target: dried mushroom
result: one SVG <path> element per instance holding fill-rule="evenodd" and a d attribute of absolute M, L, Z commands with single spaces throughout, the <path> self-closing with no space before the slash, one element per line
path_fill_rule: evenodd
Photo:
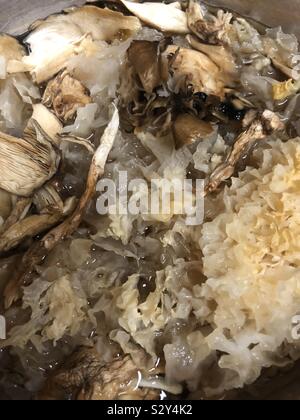
<path fill-rule="evenodd" d="M 80 82 L 64 71 L 63 73 L 59 74 L 56 78 L 49 82 L 44 93 L 43 100 L 43 104 L 53 109 L 56 116 L 65 123 L 73 119 L 77 112 L 77 109 L 91 103 L 91 98 L 86 88 Z"/>
<path fill-rule="evenodd" d="M 10 136 L 0 132 L 0 157 L 1 163 L 0 184 L 0 188 L 18 196 L 30 196 L 33 192 L 44 184 L 56 173 L 60 159 L 55 149 L 54 149 L 48 136 L 42 129 L 37 122 L 33 121 L 34 129 L 29 133 L 25 135 L 23 139 Z"/>
<path fill-rule="evenodd" d="M 0 234 L 0 252 L 6 252 L 11 250 L 21 244 L 25 240 L 31 238 L 31 239 L 40 234 L 48 230 L 52 227 L 60 222 L 64 217 L 62 213 L 56 212 L 48 213 L 36 215 L 32 215 L 27 217 L 21 221 L 13 225 L 4 232 Z"/>
<path fill-rule="evenodd" d="M 124 40 L 135 34 L 141 28 L 139 20 L 134 17 L 129 17 L 117 12 L 89 5 L 78 8 L 73 8 L 66 10 L 64 14 L 54 15 L 43 21 L 39 21 L 32 25 L 30 34 L 26 39 L 26 43 L 30 46 L 31 52 L 29 56 L 24 58 L 24 63 L 34 76 L 37 83 L 41 83 L 50 79 L 54 76 L 61 70 L 65 68 L 69 59 L 81 53 L 85 53 L 87 56 L 91 55 L 101 47 L 93 41 L 104 41 L 111 42 L 116 39 Z"/>
<path fill-rule="evenodd" d="M 59 137 L 63 130 L 63 126 L 56 116 L 46 108 L 43 104 L 40 103 L 33 105 L 33 111 L 31 119 L 36 121 L 47 134 L 51 139 L 52 143 L 58 146 L 60 142 Z"/>
<path fill-rule="evenodd" d="M 207 137 L 213 133 L 213 128 L 211 124 L 207 122 L 201 120 L 195 116 L 190 114 L 180 114 L 175 120 L 173 124 L 173 132 L 177 148 L 183 147 L 183 146 L 191 144 L 197 141 Z"/>
<path fill-rule="evenodd" d="M 5 191 L 0 189 L 0 233 L 4 223 L 7 220 L 10 215 L 11 214 L 14 203 L 14 196 L 11 194 Z"/>
<path fill-rule="evenodd" d="M 236 140 L 224 162 L 218 166 L 211 175 L 205 189 L 206 193 L 210 193 L 214 191 L 219 187 L 221 183 L 231 178 L 234 173 L 237 164 L 246 154 L 251 148 L 254 145 L 259 141 L 264 140 L 266 137 L 279 130 L 283 130 L 284 125 L 278 116 L 269 110 L 265 110 L 261 116 L 255 118 L 251 123 L 248 129 L 239 136 Z"/>
<path fill-rule="evenodd" d="M 237 69 L 237 65 L 233 54 L 228 47 L 224 46 L 209 45 L 199 42 L 194 36 L 190 35 L 187 38 L 187 39 L 191 46 L 193 48 L 203 53 L 214 63 L 220 68 L 223 74 L 223 78 L 227 84 L 232 85 L 234 80 L 236 80 L 238 76 Z"/>
<path fill-rule="evenodd" d="M 8 35 L 4 34 L 0 34 L 0 79 L 5 79 L 8 72 L 9 73 L 13 73 L 23 68 L 22 59 L 25 54 L 25 48 L 14 38 Z"/>
<path fill-rule="evenodd" d="M 202 8 L 198 1 L 194 0 L 189 0 L 189 6 L 187 12 L 188 25 L 190 30 L 202 41 L 206 42 L 209 44 L 221 44 L 228 41 L 228 32 L 232 29 L 230 24 L 233 17 L 231 13 L 225 12 L 223 10 L 219 10 L 216 16 L 210 14 L 204 15 Z"/>
<path fill-rule="evenodd" d="M 108 400 L 154 400 L 159 399 L 159 391 L 154 389 L 138 387 L 139 370 L 133 362 L 130 356 L 126 356 L 115 360 L 109 363 L 103 362 L 96 350 L 88 348 L 83 348 L 73 355 L 66 365 L 51 375 L 44 388 L 39 395 L 39 400 L 52 400 L 56 399 L 63 400 L 67 399 L 78 400 L 89 400 L 93 401 Z"/>
<path fill-rule="evenodd" d="M 33 203 L 37 209 L 38 213 L 50 213 L 55 211 L 63 213 L 64 203 L 59 193 L 59 189 L 56 182 L 52 181 L 47 184 L 41 188 L 34 194 L 33 199 Z"/>
<path fill-rule="evenodd" d="M 280 101 L 284 100 L 297 93 L 300 89 L 300 81 L 293 81 L 293 79 L 289 79 L 289 80 L 282 82 L 275 82 L 273 85 L 273 96 L 274 100 L 279 101 Z"/>
<path fill-rule="evenodd" d="M 6 288 L 4 293 L 6 298 L 5 303 L 6 307 L 10 307 L 19 297 L 21 291 L 20 288 L 30 276 L 35 266 L 43 262 L 46 256 L 54 249 L 57 244 L 74 233 L 81 223 L 86 209 L 92 199 L 96 193 L 96 185 L 99 179 L 103 174 L 108 156 L 112 148 L 119 129 L 119 115 L 116 109 L 113 116 L 102 137 L 100 145 L 93 156 L 86 184 L 86 188 L 75 209 L 65 221 L 53 229 L 40 240 L 32 245 L 23 257 L 21 265 L 15 278 L 11 279 Z"/>
<path fill-rule="evenodd" d="M 175 2 L 170 4 L 158 3 L 150 2 L 138 3 L 131 1 L 121 0 L 122 4 L 131 12 L 140 19 L 148 25 L 165 32 L 183 34 L 189 33 L 189 30 L 187 22 L 187 17 L 184 11 L 181 10 L 180 2 Z"/>
<path fill-rule="evenodd" d="M 160 49 L 160 45 L 158 42 L 144 41 L 133 41 L 128 51 L 128 58 L 130 64 L 138 75 L 141 83 L 146 93 L 152 93 L 154 89 L 161 85 L 165 80 L 165 76 L 163 73 L 163 65 L 161 61 Z"/>
<path fill-rule="evenodd" d="M 18 222 L 23 220 L 27 215 L 32 204 L 32 198 L 30 197 L 17 197 L 12 210 L 11 212 L 5 221 L 5 223 L 1 226 L 0 233 L 1 234 L 7 230 Z"/>

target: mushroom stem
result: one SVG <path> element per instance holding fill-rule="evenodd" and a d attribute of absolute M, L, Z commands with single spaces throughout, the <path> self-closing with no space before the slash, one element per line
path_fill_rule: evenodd
<path fill-rule="evenodd" d="M 254 119 L 249 128 L 238 137 L 226 158 L 224 162 L 217 167 L 211 175 L 205 189 L 205 195 L 206 195 L 217 190 L 221 183 L 231 178 L 235 171 L 236 166 L 242 157 L 244 157 L 249 150 L 256 142 L 264 139 L 276 131 L 284 129 L 284 125 L 278 116 L 274 113 L 268 110 L 265 110 L 262 115 Z"/>
<path fill-rule="evenodd" d="M 1 228 L 1 232 L 0 230 L 1 235 L 7 230 L 15 224 L 25 218 L 29 210 L 32 203 L 32 198 L 22 197 L 18 197 L 15 205 L 13 208 L 11 213 Z"/>
<path fill-rule="evenodd" d="M 0 181 L 0 187 L 4 190 L 18 196 L 29 197 L 39 188 L 44 184 L 56 173 L 60 160 L 57 150 L 52 146 L 50 138 L 35 120 L 31 120 L 30 124 L 24 132 L 23 138 L 17 138 L 0 132 L 0 160 L 1 164 Z"/>

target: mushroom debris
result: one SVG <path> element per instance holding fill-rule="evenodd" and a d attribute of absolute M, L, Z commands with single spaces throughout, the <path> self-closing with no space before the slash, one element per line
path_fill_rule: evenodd
<path fill-rule="evenodd" d="M 0 386 L 10 398 L 71 399 L 157 399 L 175 395 L 187 395 L 192 398 L 223 397 L 225 391 L 254 382 L 265 368 L 275 365 L 283 366 L 299 356 L 299 346 L 292 341 L 283 320 L 292 319 L 298 298 L 295 270 L 299 270 L 297 245 L 291 235 L 298 230 L 299 221 L 297 217 L 298 141 L 289 139 L 300 134 L 297 106 L 299 97 L 298 40 L 292 35 L 284 34 L 280 28 L 270 29 L 230 12 L 206 6 L 195 0 L 180 2 L 141 2 L 108 0 L 70 9 L 33 23 L 26 34 L 18 39 L 6 34 L 0 34 L 0 303 L 8 325 L 7 339 L 0 341 Z M 127 212 L 112 205 L 104 215 L 98 204 L 115 194 L 98 184 L 104 176 L 115 192 L 124 193 L 126 188 L 117 183 L 123 173 L 135 185 L 128 198 L 137 200 L 141 211 L 154 196 L 147 186 L 175 180 L 193 182 L 185 195 L 191 204 L 197 202 L 197 179 L 205 186 L 200 196 L 204 201 L 204 225 L 190 226 L 179 196 L 170 194 L 170 211 L 157 210 Z M 269 296 L 274 302 L 263 312 L 260 296 Z M 270 273 L 275 266 L 279 271 L 280 288 Z M 240 219 L 248 231 L 242 236 L 240 226 L 235 230 Z M 258 294 L 256 287 L 263 287 L 263 295 Z M 158 196 L 159 207 L 164 197 Z"/>

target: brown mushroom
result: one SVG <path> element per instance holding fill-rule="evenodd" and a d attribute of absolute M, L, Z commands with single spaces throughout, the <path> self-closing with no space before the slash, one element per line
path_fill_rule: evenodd
<path fill-rule="evenodd" d="M 73 119 L 79 108 L 91 103 L 91 99 L 89 93 L 82 83 L 74 78 L 68 73 L 68 72 L 64 71 L 49 82 L 44 93 L 43 100 L 43 104 L 49 108 L 52 108 L 56 116 L 65 123 Z"/>
<path fill-rule="evenodd" d="M 42 263 L 45 258 L 56 246 L 60 242 L 74 233 L 81 223 L 88 205 L 96 192 L 96 185 L 100 177 L 103 175 L 106 162 L 113 145 L 119 129 L 119 115 L 116 109 L 110 123 L 107 127 L 102 137 L 100 145 L 93 156 L 86 184 L 86 188 L 75 209 L 69 217 L 62 223 L 53 229 L 48 233 L 39 241 L 33 244 L 24 255 L 16 277 L 12 277 L 6 288 L 4 293 L 5 297 L 5 304 L 8 308 L 19 298 L 21 286 L 28 281 L 36 265 Z"/>
<path fill-rule="evenodd" d="M 220 67 L 207 55 L 201 52 L 186 48 L 179 48 L 174 45 L 170 45 L 163 54 L 171 61 L 170 70 L 173 75 L 173 88 L 177 91 L 181 91 L 182 93 L 195 92 L 201 92 L 221 98 L 225 98 L 225 89 L 229 84 L 230 80 L 227 73 Z"/>
<path fill-rule="evenodd" d="M 121 13 L 112 11 L 108 9 L 103 9 L 90 5 L 77 8 L 75 7 L 66 10 L 62 13 L 48 17 L 46 20 L 38 21 L 31 27 L 31 32 L 25 41 L 30 46 L 31 52 L 29 56 L 24 57 L 23 61 L 38 84 L 49 80 L 65 68 L 70 58 L 82 53 L 87 55 L 92 54 L 99 50 L 99 45 L 96 45 L 94 41 L 104 41 L 111 42 L 117 39 L 124 40 L 135 34 L 141 27 L 139 20 L 131 16 L 126 16 Z"/>
<path fill-rule="evenodd" d="M 159 42 L 141 41 L 134 41 L 131 45 L 128 51 L 128 56 L 130 64 L 138 75 L 145 92 L 152 93 L 155 88 L 162 84 L 161 64 L 160 59 Z"/>
<path fill-rule="evenodd" d="M 278 116 L 274 113 L 266 109 L 261 116 L 259 116 L 252 120 L 252 113 L 250 110 L 252 122 L 248 129 L 241 134 L 236 140 L 233 146 L 229 152 L 224 162 L 217 167 L 211 175 L 205 189 L 205 193 L 207 194 L 217 190 L 221 183 L 231 178 L 234 173 L 237 164 L 246 154 L 256 142 L 263 140 L 274 132 L 283 129 L 284 125 Z"/>
<path fill-rule="evenodd" d="M 175 119 L 173 126 L 173 132 L 177 148 L 181 148 L 183 146 L 191 144 L 208 136 L 213 133 L 213 128 L 211 124 L 207 122 L 201 120 L 195 116 L 190 114 L 181 114 Z"/>
<path fill-rule="evenodd" d="M 39 188 L 55 174 L 57 170 L 59 162 L 59 156 L 51 143 L 52 140 L 49 137 L 36 121 L 32 120 L 32 129 L 28 128 L 22 139 L 10 136 L 0 132 L 0 159 L 1 163 L 0 182 L 0 188 L 18 196 L 29 197 L 35 190 Z"/>
<path fill-rule="evenodd" d="M 186 13 L 182 10 L 179 2 L 175 2 L 170 4 L 166 4 L 159 2 L 149 2 L 139 3 L 131 1 L 121 0 L 122 4 L 132 13 L 148 25 L 153 27 L 163 32 L 172 33 L 185 34 L 189 32 Z"/>
<path fill-rule="evenodd" d="M 194 0 L 189 0 L 189 6 L 187 12 L 188 25 L 190 30 L 201 40 L 209 44 L 222 44 L 227 42 L 227 35 L 231 28 L 230 22 L 231 22 L 233 15 L 230 13 L 219 10 L 216 16 L 209 14 L 205 16 L 201 6 L 198 1 Z"/>

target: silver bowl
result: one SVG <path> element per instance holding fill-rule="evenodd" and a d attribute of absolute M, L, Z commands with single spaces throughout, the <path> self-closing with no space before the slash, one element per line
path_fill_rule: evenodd
<path fill-rule="evenodd" d="M 300 19 L 300 0 L 291 0 L 283 2 L 282 0 L 208 0 L 208 3 L 229 8 L 245 16 L 251 17 L 268 25 L 273 27 L 281 25 L 286 32 L 295 33 L 300 40 L 300 27 L 298 23 Z M 73 5 L 82 5 L 86 0 L 0 0 L 0 32 L 7 32 L 16 35 L 24 33 L 29 25 L 36 19 L 43 18 L 51 14 Z"/>
<path fill-rule="evenodd" d="M 300 25 L 296 22 L 300 22 L 300 0 L 291 0 L 283 2 L 282 0 L 206 0 L 211 5 L 220 6 L 234 11 L 242 15 L 256 20 L 268 26 L 273 27 L 281 26 L 285 32 L 296 34 L 300 41 Z M 60 11 L 71 6 L 84 4 L 86 0 L 0 0 L 0 33 L 5 32 L 15 35 L 20 35 L 26 32 L 29 25 L 37 19 L 45 18 L 49 15 Z M 300 400 L 299 383 L 300 385 L 300 361 L 295 366 L 289 369 L 287 373 L 275 374 L 271 381 L 268 374 L 266 379 L 263 375 L 256 384 L 241 391 L 229 393 L 228 398 L 233 399 L 275 399 L 288 400 L 293 399 Z M 1 399 L 1 388 L 0 390 L 0 401 Z"/>

